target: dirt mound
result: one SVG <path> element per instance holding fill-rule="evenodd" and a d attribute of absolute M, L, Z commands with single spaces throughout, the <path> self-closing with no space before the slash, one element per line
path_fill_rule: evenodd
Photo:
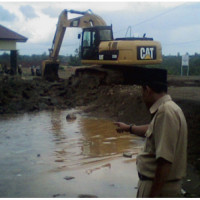
<path fill-rule="evenodd" d="M 52 94 L 51 88 L 54 87 L 55 83 L 50 83 L 46 81 L 40 80 L 42 79 L 30 80 L 24 80 L 18 77 L 14 77 L 6 76 L 0 80 L 0 112 L 1 114 L 10 113 L 16 113 L 29 112 L 36 111 L 53 108 L 55 106 L 62 108 L 63 103 L 59 102 L 59 98 L 55 97 L 56 96 Z"/>

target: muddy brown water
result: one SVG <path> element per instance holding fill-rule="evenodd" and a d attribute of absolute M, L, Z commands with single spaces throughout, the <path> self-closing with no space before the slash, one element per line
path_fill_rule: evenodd
<path fill-rule="evenodd" d="M 105 119 L 92 118 L 82 114 L 78 114 L 76 120 L 66 121 L 66 114 L 72 111 L 60 111 L 56 110 L 29 114 L 17 115 L 8 115 L 0 116 L 0 197 L 80 197 L 84 196 L 99 197 L 136 197 L 138 179 L 136 169 L 135 158 L 143 143 L 141 139 L 133 135 L 116 133 L 115 128 L 112 121 Z M 132 158 L 123 157 L 123 152 L 130 152 L 133 154 Z"/>

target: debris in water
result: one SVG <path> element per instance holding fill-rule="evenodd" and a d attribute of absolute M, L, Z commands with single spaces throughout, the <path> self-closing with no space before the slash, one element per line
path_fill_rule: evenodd
<path fill-rule="evenodd" d="M 97 198 L 99 197 L 95 195 L 85 194 L 81 194 L 77 197 L 80 198 Z"/>
<path fill-rule="evenodd" d="M 72 113 L 73 114 L 67 114 L 66 119 L 67 120 L 75 120 L 76 119 L 76 115 Z"/>
<path fill-rule="evenodd" d="M 71 180 L 76 178 L 71 176 L 67 176 L 63 178 L 66 180 Z"/>
<path fill-rule="evenodd" d="M 115 184 L 111 184 L 108 186 L 115 187 Z"/>
<path fill-rule="evenodd" d="M 130 152 L 124 152 L 123 155 L 123 157 L 132 158 L 132 153 Z"/>
<path fill-rule="evenodd" d="M 54 193 L 53 198 L 59 197 L 63 197 L 67 195 L 65 194 L 55 194 Z"/>
<path fill-rule="evenodd" d="M 57 159 L 59 160 L 55 160 L 55 162 L 64 162 L 64 159 Z"/>
<path fill-rule="evenodd" d="M 23 176 L 21 174 L 17 174 L 18 178 L 19 177 Z"/>

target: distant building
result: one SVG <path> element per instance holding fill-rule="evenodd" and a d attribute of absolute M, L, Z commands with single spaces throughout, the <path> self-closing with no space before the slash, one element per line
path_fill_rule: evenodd
<path fill-rule="evenodd" d="M 10 66 L 13 73 L 16 74 L 17 66 L 17 47 L 16 43 L 19 42 L 26 42 L 28 38 L 25 37 L 5 27 L 1 25 L 0 26 L 0 51 L 10 51 Z"/>

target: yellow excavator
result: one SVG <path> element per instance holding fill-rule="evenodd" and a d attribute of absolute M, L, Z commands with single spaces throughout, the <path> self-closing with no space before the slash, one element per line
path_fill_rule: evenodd
<path fill-rule="evenodd" d="M 82 35 L 79 35 L 79 40 L 81 37 L 81 60 L 82 64 L 87 65 L 93 65 L 97 66 L 106 67 L 113 70 L 124 70 L 128 68 L 139 68 L 142 66 L 160 64 L 162 61 L 162 50 L 160 42 L 154 41 L 153 38 L 141 37 L 131 37 L 119 38 L 113 39 L 113 33 L 112 26 L 107 26 L 105 21 L 99 16 L 95 14 L 90 10 L 84 12 L 72 10 L 63 10 L 59 17 L 57 26 L 51 49 L 48 51 L 50 52 L 48 60 L 43 61 L 42 68 L 42 75 L 45 79 L 50 80 L 59 80 L 58 74 L 59 62 L 58 57 L 59 53 L 65 33 L 67 27 L 82 28 Z M 76 18 L 68 19 L 68 13 L 82 15 Z"/>

